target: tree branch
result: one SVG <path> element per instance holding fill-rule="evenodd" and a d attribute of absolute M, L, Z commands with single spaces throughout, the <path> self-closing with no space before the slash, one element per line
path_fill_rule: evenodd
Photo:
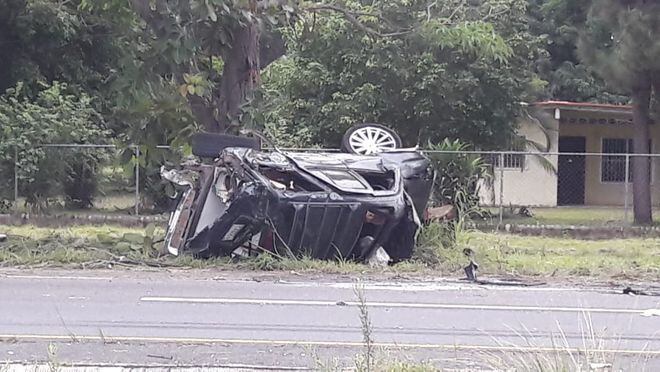
<path fill-rule="evenodd" d="M 256 8 L 262 10 L 281 6 L 289 4 L 289 0 L 260 0 L 262 1 L 257 1 Z"/>
<path fill-rule="evenodd" d="M 356 12 L 335 5 L 325 4 L 315 4 L 311 6 L 303 8 L 303 10 L 311 12 L 318 12 L 327 11 L 339 13 L 349 22 L 362 31 L 370 35 L 378 37 L 393 37 L 405 35 L 411 33 L 413 30 L 404 30 L 388 33 L 383 33 L 368 26 L 362 22 L 356 17 L 363 16 L 375 17 L 388 23 L 390 21 L 385 20 L 380 16 L 375 14 L 363 12 Z"/>

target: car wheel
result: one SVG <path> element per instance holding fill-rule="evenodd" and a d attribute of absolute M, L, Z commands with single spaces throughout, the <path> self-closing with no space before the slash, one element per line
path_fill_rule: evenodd
<path fill-rule="evenodd" d="M 355 154 L 366 155 L 374 155 L 386 151 L 396 149 L 402 147 L 402 141 L 397 133 L 385 126 L 378 124 L 365 123 L 353 126 L 344 134 L 342 141 L 342 151 Z"/>

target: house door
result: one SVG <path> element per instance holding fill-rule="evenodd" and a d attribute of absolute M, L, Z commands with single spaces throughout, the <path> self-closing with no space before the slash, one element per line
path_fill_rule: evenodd
<path fill-rule="evenodd" d="M 558 201 L 558 205 L 583 205 L 585 202 L 585 155 L 559 155 L 558 164 L 558 189 L 557 193 Z M 574 153 L 586 153 L 586 141 L 585 137 L 559 137 L 559 152 Z"/>

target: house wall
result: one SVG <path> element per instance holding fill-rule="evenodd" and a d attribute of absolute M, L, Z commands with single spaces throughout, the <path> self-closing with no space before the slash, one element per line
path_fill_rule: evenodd
<path fill-rule="evenodd" d="M 624 205 L 625 183 L 601 182 L 601 156 L 587 156 L 585 168 L 585 204 L 590 205 L 617 206 Z M 602 153 L 602 138 L 633 138 L 633 124 L 585 123 L 575 123 L 563 122 L 559 124 L 560 136 L 582 136 L 586 138 L 586 153 Z M 652 197 L 654 205 L 660 206 L 660 157 L 652 159 Z M 654 154 L 660 152 L 660 125 L 651 125 L 652 150 Z M 632 206 L 632 183 L 629 187 L 628 203 Z"/>
<path fill-rule="evenodd" d="M 480 197 L 483 205 L 498 205 L 500 201 L 500 184 L 504 185 L 502 199 L 504 205 L 535 206 L 553 207 L 557 205 L 557 177 L 555 173 L 549 171 L 542 167 L 534 156 L 526 156 L 523 168 L 505 168 L 501 173 L 499 169 L 495 169 L 495 173 L 492 188 L 482 183 L 480 190 Z M 528 139 L 545 145 L 546 137 L 538 124 L 528 120 L 522 120 L 519 124 L 518 133 L 524 136 Z M 550 152 L 558 152 L 558 123 L 556 120 L 549 133 L 551 145 Z M 545 156 L 556 169 L 558 160 L 556 155 Z"/>

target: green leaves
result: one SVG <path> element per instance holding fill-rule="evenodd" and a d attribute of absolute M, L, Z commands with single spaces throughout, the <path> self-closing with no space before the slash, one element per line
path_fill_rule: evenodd
<path fill-rule="evenodd" d="M 207 95 L 211 88 L 211 84 L 204 73 L 193 74 L 183 73 L 184 84 L 179 85 L 179 92 L 184 98 L 188 95 L 196 95 L 201 97 Z"/>
<path fill-rule="evenodd" d="M 294 28 L 282 31 L 287 39 L 288 56 L 272 65 L 264 72 L 262 90 L 264 98 L 255 109 L 261 111 L 262 125 L 267 128 L 282 127 L 277 132 L 280 138 L 288 140 L 304 129 L 306 142 L 335 148 L 348 126 L 360 122 L 379 122 L 394 126 L 409 147 L 426 140 L 439 141 L 447 137 L 460 138 L 484 148 L 508 147 L 513 130 L 519 102 L 524 100 L 535 76 L 531 70 L 536 58 L 536 38 L 527 32 L 525 0 L 491 0 L 470 2 L 456 1 L 439 2 L 431 7 L 424 1 L 384 1 L 368 2 L 350 1 L 342 5 L 354 21 L 341 11 L 328 10 L 302 15 Z M 407 31 L 392 36 L 394 30 Z"/>
<path fill-rule="evenodd" d="M 483 22 L 467 22 L 456 25 L 449 26 L 438 20 L 431 20 L 423 25 L 421 33 L 422 37 L 432 45 L 442 48 L 457 49 L 464 53 L 474 55 L 478 57 L 496 61 L 505 64 L 513 52 L 512 48 L 506 42 L 503 37 L 497 34 L 492 24 Z"/>
<path fill-rule="evenodd" d="M 12 190 L 7 183 L 13 179 L 14 167 L 14 155 L 18 153 L 18 175 L 22 191 L 29 203 L 36 203 L 62 190 L 67 193 L 71 190 L 71 198 L 79 201 L 84 208 L 91 204 L 90 193 L 82 194 L 67 187 L 73 182 L 86 185 L 86 190 L 94 191 L 93 173 L 96 165 L 103 155 L 102 151 L 87 152 L 83 150 L 59 151 L 57 157 L 38 145 L 56 143 L 93 143 L 102 144 L 110 134 L 105 130 L 103 118 L 92 106 L 90 97 L 85 94 L 74 95 L 66 84 L 56 82 L 51 85 L 47 85 L 31 100 L 21 88 L 21 83 L 0 98 L 0 180 L 1 192 Z M 83 168 L 88 171 L 84 176 L 77 170 Z"/>
<path fill-rule="evenodd" d="M 619 1 L 608 0 L 600 2 L 592 2 L 584 26 L 584 31 L 579 41 L 578 49 L 580 57 L 588 64 L 592 66 L 603 78 L 629 92 L 642 82 L 654 78 L 660 71 L 657 61 L 660 57 L 660 43 L 656 37 L 660 32 L 660 2 L 635 2 L 631 4 L 625 4 Z"/>
<path fill-rule="evenodd" d="M 470 146 L 459 140 L 452 140 L 447 139 L 437 144 L 428 143 L 429 156 L 437 172 L 437 176 L 432 196 L 433 202 L 439 205 L 452 204 L 462 213 L 469 210 L 473 210 L 477 207 L 479 202 L 478 189 L 480 181 L 489 181 L 492 176 L 490 167 L 480 155 L 474 154 L 456 153 L 470 150 Z"/>

